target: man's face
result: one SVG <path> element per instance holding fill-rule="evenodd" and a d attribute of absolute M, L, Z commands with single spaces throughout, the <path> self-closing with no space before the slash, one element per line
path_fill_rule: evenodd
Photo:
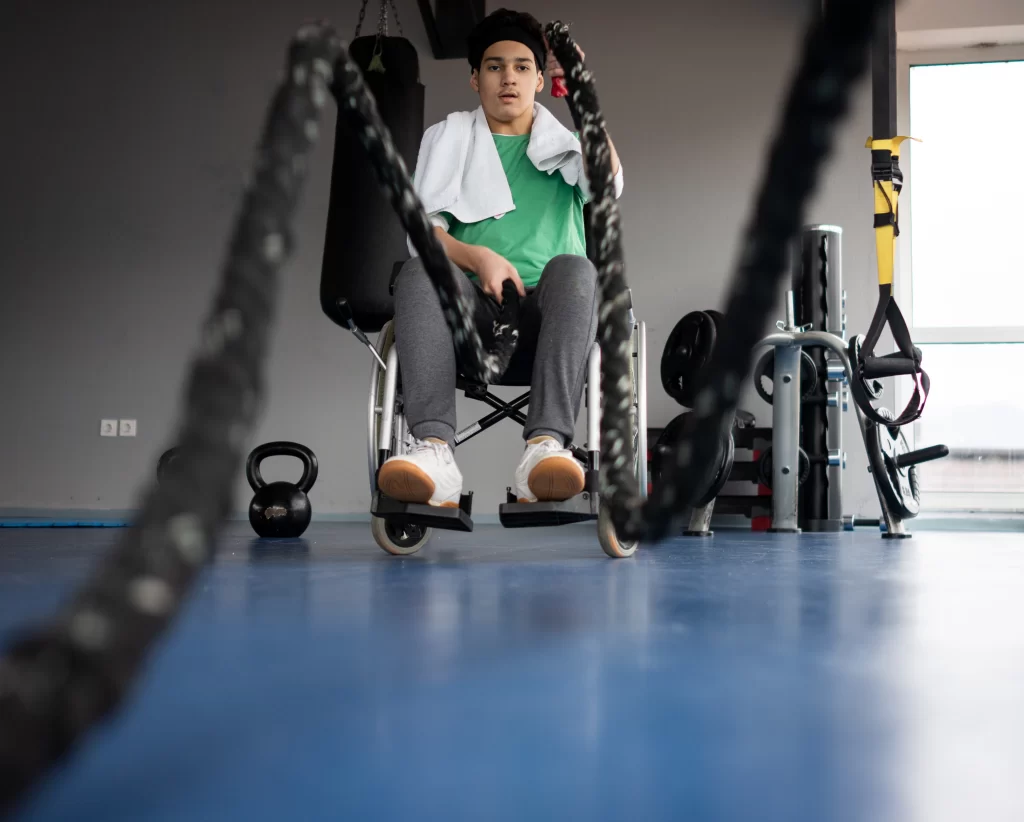
<path fill-rule="evenodd" d="M 543 89 L 544 80 L 531 49 L 524 44 L 514 41 L 499 41 L 490 46 L 484 53 L 479 70 L 473 70 L 470 86 L 479 94 L 485 113 L 498 122 L 511 122 L 533 108 L 535 95 Z"/>

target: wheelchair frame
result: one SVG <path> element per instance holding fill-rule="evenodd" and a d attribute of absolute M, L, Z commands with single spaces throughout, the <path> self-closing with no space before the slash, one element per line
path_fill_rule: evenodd
<path fill-rule="evenodd" d="M 392 555 L 410 555 L 428 542 L 433 528 L 472 532 L 472 492 L 463 493 L 458 509 L 397 502 L 381 493 L 377 485 L 377 472 L 387 457 L 404 452 L 407 430 L 402 405 L 400 374 L 392 319 L 381 329 L 373 349 L 367 410 L 367 457 L 371 496 L 371 530 L 378 545 Z M 570 443 L 569 448 L 586 469 L 585 489 L 578 495 L 563 502 L 518 503 L 508 488 L 506 502 L 499 507 L 499 520 L 506 527 L 541 527 L 596 520 L 598 524 L 598 539 L 605 553 L 616 559 L 633 555 L 639 543 L 620 543 L 601 499 L 599 485 L 601 397 L 600 386 L 601 350 L 594 342 L 589 355 L 585 394 L 587 421 L 586 449 Z M 637 321 L 629 308 L 632 328 L 633 442 L 635 471 L 641 493 L 647 495 L 647 367 L 646 324 Z M 507 418 L 524 426 L 527 418 L 521 411 L 529 403 L 530 390 L 507 402 L 491 393 L 486 386 L 458 377 L 456 390 L 491 407 L 493 411 L 455 433 L 456 447 Z"/>

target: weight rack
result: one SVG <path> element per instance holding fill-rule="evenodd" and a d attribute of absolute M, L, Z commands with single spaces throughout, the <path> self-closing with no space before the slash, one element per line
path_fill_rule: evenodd
<path fill-rule="evenodd" d="M 801 533 L 798 518 L 799 487 L 798 476 L 801 409 L 800 364 L 802 348 L 824 349 L 827 381 L 840 387 L 847 385 L 853 375 L 845 341 L 839 336 L 829 332 L 808 330 L 805 326 L 796 326 L 794 293 L 791 289 L 786 295 L 786 320 L 777 323 L 778 331 L 763 338 L 756 347 L 774 347 L 773 425 L 771 429 L 772 466 L 771 531 L 779 533 Z M 899 539 L 911 536 L 904 519 L 887 501 L 880 489 L 880 482 L 876 475 L 875 484 L 885 526 L 884 538 Z M 715 504 L 713 499 L 708 505 L 691 510 L 687 536 L 711 535 L 710 524 Z M 901 468 L 943 456 L 944 446 L 933 446 L 904 454 L 899 461 Z M 871 454 L 872 425 L 854 402 L 853 406 L 867 453 Z M 828 467 L 843 470 L 845 458 L 841 451 L 831 451 L 823 457 L 811 455 L 812 463 L 824 461 Z"/>
<path fill-rule="evenodd" d="M 827 380 L 819 380 L 825 389 L 804 400 L 801 418 L 800 445 L 807 454 L 828 455 L 828 460 L 812 461 L 808 478 L 799 489 L 799 527 L 812 532 L 837 531 L 843 529 L 843 473 L 847 456 L 843 450 L 843 420 L 849 401 L 849 388 L 844 382 L 831 392 Z M 817 224 L 806 226 L 797 242 L 793 259 L 792 277 L 795 308 L 795 325 L 834 334 L 847 343 L 846 293 L 842 281 L 842 227 L 833 225 Z M 809 351 L 819 376 L 829 374 L 826 353 L 820 347 Z"/>

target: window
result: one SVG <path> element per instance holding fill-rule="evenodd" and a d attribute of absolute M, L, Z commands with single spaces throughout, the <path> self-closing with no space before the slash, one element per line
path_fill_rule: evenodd
<path fill-rule="evenodd" d="M 1000 512 L 1024 510 L 1024 105 L 1024 47 L 1005 47 L 999 50 L 901 54 L 900 132 L 920 139 L 900 156 L 908 185 L 900 201 L 901 221 L 897 294 L 932 381 L 932 393 L 922 419 L 905 431 L 917 447 L 942 442 L 950 447 L 950 457 L 918 469 L 927 510 L 978 510 Z M 910 387 L 909 380 L 900 383 L 896 406 L 903 407 Z"/>
<path fill-rule="evenodd" d="M 1011 511 L 1019 509 L 1024 498 L 1024 383 L 1020 379 L 1024 362 L 1024 343 L 986 343 L 982 344 L 921 344 L 925 365 L 932 382 L 932 389 L 925 412 L 908 433 L 921 445 L 944 443 L 951 449 L 949 458 L 920 466 L 918 474 L 923 498 L 927 509 L 963 510 Z"/>

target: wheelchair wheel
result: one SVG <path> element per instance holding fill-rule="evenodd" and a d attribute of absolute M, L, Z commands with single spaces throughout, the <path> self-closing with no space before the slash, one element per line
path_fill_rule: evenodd
<path fill-rule="evenodd" d="M 631 413 L 633 433 L 632 441 L 635 475 L 637 479 L 640 495 L 645 499 L 647 495 L 647 405 L 646 382 L 646 327 L 644 322 L 634 324 L 633 351 L 630 360 L 630 370 L 633 398 Z M 599 543 L 606 554 L 613 558 L 626 558 L 632 556 L 640 545 L 638 540 L 627 542 L 618 539 L 608 508 L 602 503 L 599 513 L 597 526 Z"/>
<path fill-rule="evenodd" d="M 600 508 L 597 524 L 599 542 L 604 552 L 611 558 L 627 558 L 633 555 L 639 546 L 639 541 L 625 542 L 618 539 L 608 508 L 603 503 Z"/>
<path fill-rule="evenodd" d="M 383 550 L 392 555 L 405 556 L 416 553 L 430 538 L 432 529 L 414 525 L 402 525 L 374 516 L 371 520 L 371 532 L 375 541 Z"/>
<path fill-rule="evenodd" d="M 369 480 L 371 495 L 377 492 L 376 480 L 380 456 L 378 448 L 383 420 L 386 386 L 386 372 L 374 359 L 372 363 L 368 407 L 368 460 Z M 389 554 L 403 556 L 415 553 L 430 539 L 433 529 L 412 525 L 404 526 L 388 522 L 383 518 L 371 516 L 371 532 L 376 543 Z M 394 345 L 393 322 L 388 322 L 380 332 L 375 348 L 385 363 Z M 404 436 L 404 419 L 397 409 L 392 420 L 390 449 L 392 454 L 400 452 Z"/>
<path fill-rule="evenodd" d="M 386 371 L 379 366 L 376 359 L 372 359 L 368 400 L 368 425 L 367 438 L 369 482 L 372 495 L 376 490 L 376 478 L 379 460 L 378 447 L 384 398 Z M 388 354 L 394 343 L 393 322 L 387 322 L 379 333 L 375 348 L 381 359 L 386 362 Z"/>

